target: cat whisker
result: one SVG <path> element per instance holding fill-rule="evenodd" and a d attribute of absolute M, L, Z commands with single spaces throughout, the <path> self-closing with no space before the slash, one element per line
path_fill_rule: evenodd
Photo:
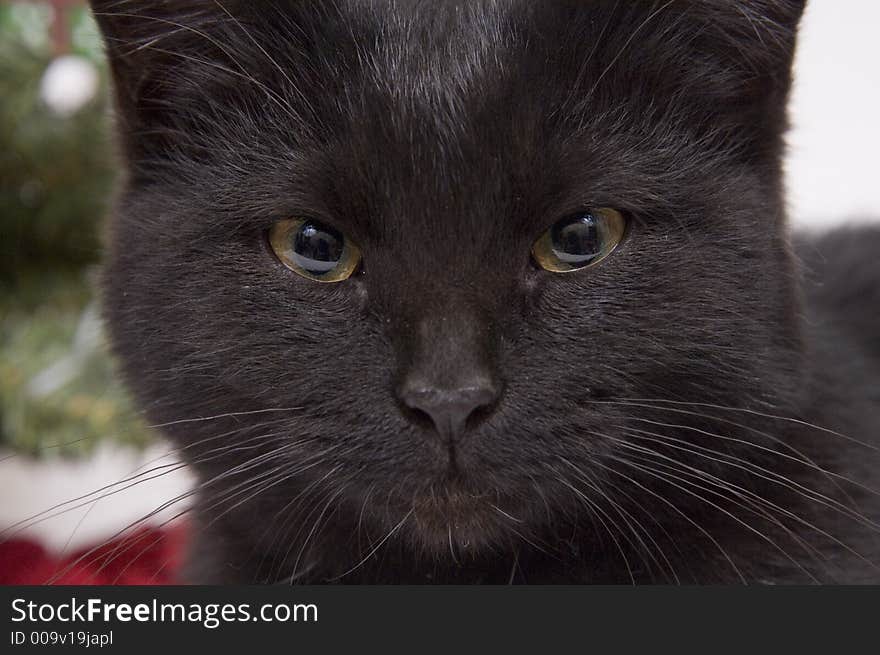
<path fill-rule="evenodd" d="M 313 490 L 319 487 L 341 470 L 341 465 L 336 465 L 321 477 L 314 480 L 307 485 L 277 513 L 276 517 L 289 512 L 289 516 L 285 520 L 277 529 L 275 536 L 269 547 L 269 551 L 274 551 L 276 543 L 282 539 L 291 541 L 290 545 L 280 561 L 276 552 L 269 570 L 277 572 L 269 574 L 273 577 L 280 575 L 295 544 L 296 540 L 314 511 L 314 509 L 304 516 L 298 517 L 296 512 L 304 501 L 311 499 Z M 290 532 L 294 526 L 288 530 L 287 526 L 294 518 L 301 518 L 297 531 L 291 539 Z M 293 567 L 294 572 L 299 571 L 299 562 L 304 550 L 303 546 Z"/>
<path fill-rule="evenodd" d="M 558 481 L 574 493 L 577 498 L 581 500 L 605 529 L 617 548 L 623 562 L 632 585 L 636 584 L 634 572 L 627 557 L 626 553 L 616 535 L 614 530 L 609 527 L 608 522 L 625 538 L 629 541 L 629 539 L 620 529 L 616 522 L 596 503 L 573 485 L 556 469 L 548 465 L 548 468 L 555 474 Z"/>
<path fill-rule="evenodd" d="M 362 566 L 391 538 L 398 532 L 415 511 L 412 507 L 389 532 L 371 549 L 369 553 L 354 566 L 346 571 L 342 574 L 331 579 L 331 581 L 337 581 L 351 574 Z"/>
<path fill-rule="evenodd" d="M 810 467 L 823 475 L 837 488 L 853 508 L 857 507 L 857 503 L 838 481 L 847 483 L 873 495 L 880 495 L 878 491 L 852 478 L 824 468 L 808 456 L 785 441 L 765 431 L 719 417 L 699 412 L 693 412 L 673 407 L 650 405 L 627 401 L 594 401 L 596 402 L 639 407 L 648 409 L 664 411 L 703 418 L 733 426 L 763 437 L 794 453 L 796 457 L 766 446 L 742 439 L 709 432 L 692 426 L 671 424 L 653 421 L 642 417 L 628 417 L 629 419 L 652 424 L 657 426 L 692 431 L 711 437 L 734 443 L 751 447 L 802 465 Z"/>
<path fill-rule="evenodd" d="M 754 492 L 732 482 L 714 476 L 703 470 L 666 456 L 653 450 L 649 449 L 651 454 L 655 457 L 670 463 L 684 473 L 689 472 L 715 485 L 732 491 L 742 498 L 747 497 L 767 508 L 784 515 L 832 541 L 873 568 L 877 568 L 877 563 L 873 562 L 838 538 L 788 509 L 766 499 Z M 855 520 L 867 524 L 877 530 L 878 526 L 862 515 L 851 515 L 845 512 L 847 516 Z M 816 552 L 786 527 L 780 524 L 789 534 L 807 548 Z M 815 499 L 788 485 L 783 485 L 810 500 Z M 718 463 L 744 468 L 730 462 L 709 458 Z M 842 511 L 837 507 L 822 502 L 824 506 L 837 511 Z M 663 443 L 665 438 L 648 439 L 657 443 Z M 758 475 L 761 478 L 780 485 L 777 481 Z M 701 454 L 683 447 L 685 451 L 700 455 Z"/>
<path fill-rule="evenodd" d="M 60 503 L 34 515 L 16 522 L 0 531 L 0 538 L 9 538 L 23 531 L 31 528 L 38 523 L 56 518 L 66 513 L 95 503 L 103 499 L 144 483 L 185 468 L 185 464 L 176 462 L 151 469 L 143 473 L 127 478 L 123 481 L 110 484 L 99 489 L 71 500 Z M 97 498 L 90 498 L 105 490 L 133 480 L 135 481 L 130 484 L 102 495 Z M 169 467 L 176 467 L 155 475 L 149 475 L 157 470 L 164 469 Z M 84 502 L 68 507 L 71 503 L 75 503 L 88 498 Z M 63 508 L 63 510 L 53 513 L 54 509 Z"/>
<path fill-rule="evenodd" d="M 165 509 L 178 502 L 195 494 L 192 490 L 179 495 L 174 498 L 164 502 L 158 507 L 114 533 L 97 545 L 87 550 L 60 570 L 53 574 L 45 584 L 51 585 L 55 583 L 81 564 L 89 565 L 95 562 L 99 556 L 99 551 L 108 544 L 121 537 Z M 110 555 L 113 556 L 122 546 L 117 546 Z"/>
<path fill-rule="evenodd" d="M 728 510 L 722 507 L 717 503 L 684 486 L 675 481 L 676 476 L 664 472 L 646 464 L 638 464 L 629 459 L 619 458 L 611 456 L 615 460 L 641 471 L 671 486 L 720 512 L 771 546 L 815 583 L 820 582 L 801 563 L 783 548 L 773 539 L 753 526 L 744 521 Z M 679 478 L 680 483 L 687 483 Z"/>
<path fill-rule="evenodd" d="M 678 578 L 666 554 L 648 530 L 630 513 L 617 502 L 612 499 L 594 480 L 583 471 L 579 471 L 577 467 L 568 459 L 560 456 L 559 459 L 576 471 L 579 479 L 603 499 L 616 511 L 637 540 L 640 546 L 638 552 L 647 554 L 659 569 L 663 569 L 663 565 L 658 561 L 654 553 L 654 548 L 658 551 L 663 559 L 668 570 L 672 572 L 673 577 L 678 583 Z M 642 539 L 642 533 L 651 542 L 653 549 Z M 645 562 L 648 569 L 652 568 Z"/>
<path fill-rule="evenodd" d="M 206 485 L 202 484 L 163 503 L 138 519 L 112 535 L 99 545 L 89 550 L 63 570 L 55 575 L 53 580 L 63 576 L 67 572 L 85 560 L 85 563 L 90 564 L 87 558 L 96 553 L 106 544 L 121 537 L 137 526 L 142 524 L 166 509 L 181 501 L 194 496 L 201 492 Z M 126 552 L 133 546 L 129 543 L 124 543 L 119 545 L 106 557 L 105 561 L 96 573 L 100 573 L 106 566 L 122 554 Z M 221 495 L 226 497 L 238 495 L 234 493 L 239 487 L 251 485 L 255 478 L 251 478 L 239 484 L 224 490 Z M 158 525 L 160 529 L 188 512 L 193 508 L 189 507 Z"/>
<path fill-rule="evenodd" d="M 209 511 L 242 495 L 251 492 L 250 494 L 230 507 L 225 508 L 223 512 L 213 517 L 211 521 L 201 527 L 206 530 L 223 516 L 244 503 L 249 501 L 282 481 L 306 470 L 311 466 L 302 466 L 292 472 L 286 466 L 279 465 L 246 479 L 237 484 L 223 490 L 211 505 L 205 506 L 204 511 Z M 135 523 L 140 523 L 184 498 L 203 492 L 206 485 L 204 484 L 162 505 L 140 519 Z M 131 548 L 133 544 L 125 544 L 120 552 L 119 546 L 104 563 L 98 569 L 97 574 L 114 560 Z M 159 525 L 160 528 L 190 511 L 192 508 L 188 508 Z M 237 471 L 227 471 L 220 475 L 225 477 L 236 472 L 244 472 L 254 467 L 250 466 Z M 111 541 L 132 528 L 130 524 L 124 531 L 111 537 Z M 254 483 L 259 481 L 257 488 L 253 490 Z M 212 481 L 221 478 L 217 475 Z"/>
<path fill-rule="evenodd" d="M 455 548 L 454 543 L 452 532 L 452 527 L 451 523 L 447 524 L 447 528 L 448 544 L 450 555 L 454 563 L 459 567 L 460 563 L 455 552 Z"/>
<path fill-rule="evenodd" d="M 616 494 L 628 502 L 635 508 L 641 511 L 647 519 L 653 523 L 666 539 L 675 549 L 679 556 L 680 561 L 687 561 L 683 554 L 679 545 L 666 528 L 645 506 L 642 502 L 638 501 L 618 484 L 606 478 L 602 482 L 603 485 L 608 487 Z M 675 584 L 681 584 L 681 580 L 678 573 L 663 549 L 658 544 L 658 548 L 667 565 L 668 569 L 671 574 Z M 650 535 L 650 531 L 645 528 L 646 534 Z"/>
<path fill-rule="evenodd" d="M 673 478 L 732 503 L 767 520 L 790 535 L 805 551 L 818 556 L 819 552 L 781 522 L 779 518 L 769 513 L 771 509 L 787 516 L 808 527 L 819 530 L 806 520 L 751 491 L 710 474 L 703 470 L 665 456 L 652 449 L 638 447 L 635 452 L 643 457 L 637 457 L 640 461 L 673 473 Z M 711 485 L 715 489 L 709 489 L 699 484 L 681 478 L 674 474 L 695 478 L 703 483 Z M 717 492 L 718 489 L 731 494 L 730 496 Z"/>
<path fill-rule="evenodd" d="M 520 525 L 524 521 L 515 517 L 500 508 L 494 503 L 490 503 L 490 506 L 498 513 L 507 519 L 515 523 L 519 523 Z"/>
<path fill-rule="evenodd" d="M 747 583 L 745 576 L 728 553 L 713 535 L 684 512 L 676 505 L 670 501 L 639 482 L 630 476 L 615 468 L 602 463 L 598 460 L 594 460 L 593 464 L 625 480 L 647 494 L 669 507 L 708 539 L 723 557 L 743 584 Z M 614 460 L 624 464 L 629 464 L 624 458 L 613 458 Z"/>
<path fill-rule="evenodd" d="M 373 493 L 375 489 L 375 483 L 371 483 L 364 497 L 358 517 L 356 531 L 359 544 L 361 544 L 364 516 L 366 509 L 368 506 Z"/>
<path fill-rule="evenodd" d="M 263 453 L 202 482 L 194 488 L 183 493 L 161 505 L 115 533 L 99 545 L 91 549 L 78 558 L 67 567 L 53 576 L 53 580 L 63 576 L 67 572 L 96 552 L 106 543 L 111 542 L 128 532 L 134 527 L 143 523 L 162 511 L 183 500 L 201 493 L 215 483 L 230 476 L 246 472 L 257 466 L 264 460 L 275 456 L 282 451 L 291 449 L 298 445 L 295 441 L 277 449 Z M 224 490 L 222 496 L 227 500 L 235 496 L 235 492 L 241 487 L 251 485 L 255 480 L 276 474 L 279 470 L 288 474 L 288 469 L 279 466 Z M 81 505 L 99 502 L 105 495 Z M 110 562 L 119 553 L 113 552 L 110 556 Z M 118 493 L 134 485 L 129 486 L 111 493 Z M 188 509 L 177 516 L 187 513 Z M 216 507 L 216 503 L 208 508 Z"/>
<path fill-rule="evenodd" d="M 652 440 L 678 450 L 690 453 L 713 461 L 717 463 L 736 468 L 761 479 L 784 487 L 795 492 L 804 498 L 821 504 L 875 529 L 880 531 L 880 525 L 873 521 L 863 514 L 818 491 L 808 488 L 792 479 L 753 462 L 727 453 L 722 453 L 716 450 L 658 433 L 630 428 L 625 428 L 626 432 L 639 438 Z"/>
<path fill-rule="evenodd" d="M 741 445 L 746 445 L 792 462 L 809 467 L 820 473 L 829 480 L 829 482 L 837 488 L 851 504 L 855 505 L 855 502 L 838 481 L 845 482 L 874 495 L 880 495 L 880 493 L 858 481 L 822 467 L 812 459 L 783 440 L 766 432 L 721 419 L 716 420 L 737 427 L 743 428 L 768 439 L 795 453 L 797 457 L 792 456 L 775 449 L 742 439 L 714 433 L 692 426 L 677 424 L 669 424 L 638 417 L 632 417 L 633 420 L 654 425 L 658 427 L 665 427 L 675 429 L 682 429 Z M 668 411 L 682 411 L 686 413 L 711 419 L 711 416 L 691 413 L 684 410 L 679 410 L 664 408 Z"/>
<path fill-rule="evenodd" d="M 519 563 L 519 549 L 515 549 L 513 562 L 507 584 L 510 586 L 514 584 Z"/>
<path fill-rule="evenodd" d="M 314 522 L 312 527 L 307 535 L 300 548 L 292 567 L 293 571 L 299 570 L 299 564 L 308 547 L 311 540 L 320 526 L 328 510 L 333 504 L 346 490 L 346 485 L 338 485 L 338 489 L 332 493 Z M 290 551 L 288 548 L 288 552 L 285 556 L 284 560 L 285 562 Z M 339 469 L 334 470 L 334 475 Z M 307 521 L 308 517 L 304 519 Z"/>
<path fill-rule="evenodd" d="M 651 399 L 635 398 L 619 401 L 615 399 L 609 400 L 592 400 L 586 401 L 592 403 L 621 404 L 626 402 L 637 403 L 651 403 L 647 407 L 654 408 L 661 404 L 674 405 L 681 405 L 714 409 L 732 412 L 739 412 L 763 418 L 781 421 L 815 430 L 841 438 L 849 442 L 880 453 L 880 447 L 874 445 L 831 429 L 793 417 L 773 414 L 745 407 L 727 406 L 704 402 L 686 401 L 679 401 L 667 399 Z"/>
<path fill-rule="evenodd" d="M 266 549 L 267 554 L 263 556 L 257 570 L 258 575 L 262 569 L 269 553 L 274 553 L 272 562 L 269 566 L 270 577 L 275 577 L 283 573 L 283 568 L 296 541 L 304 526 L 304 522 L 308 520 L 312 512 L 305 516 L 302 520 L 296 534 L 291 539 L 290 532 L 293 528 L 288 529 L 287 525 L 295 518 L 302 518 L 297 512 L 305 501 L 309 499 L 314 489 L 318 488 L 328 480 L 333 481 L 333 477 L 342 469 L 342 465 L 336 465 L 321 477 L 314 480 L 308 484 L 279 510 L 275 514 L 269 526 L 263 533 L 258 541 L 258 545 L 270 537 L 270 532 L 274 532 L 274 536 Z M 291 540 L 291 545 L 279 561 L 279 555 L 275 550 L 275 545 L 281 540 Z M 357 445 L 335 454 L 339 457 L 347 456 L 359 449 Z M 296 572 L 299 568 L 299 561 L 304 552 L 304 546 L 294 566 Z M 285 514 L 289 514 L 280 526 L 273 525 Z M 298 579 L 301 575 L 294 573 L 292 579 Z"/>
<path fill-rule="evenodd" d="M 183 424 L 230 418 L 275 412 L 282 412 L 287 413 L 295 411 L 300 411 L 306 408 L 299 406 L 294 407 L 278 408 L 268 408 L 256 410 L 233 412 L 229 412 L 211 416 L 199 417 L 177 420 L 158 424 L 148 425 L 147 428 L 152 429 L 158 429 Z M 192 447 L 192 444 L 185 447 L 188 448 Z"/>

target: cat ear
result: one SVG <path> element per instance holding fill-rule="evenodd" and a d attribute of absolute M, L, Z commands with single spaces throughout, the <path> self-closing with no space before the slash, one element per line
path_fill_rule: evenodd
<path fill-rule="evenodd" d="M 710 31 L 718 38 L 718 46 L 730 48 L 746 61 L 762 61 L 768 65 L 775 62 L 783 66 L 789 66 L 794 52 L 797 28 L 806 4 L 806 0 L 750 0 L 735 2 L 713 0 L 707 3 L 709 20 L 714 24 L 715 29 Z"/>
<path fill-rule="evenodd" d="M 737 13 L 741 14 L 745 19 L 754 24 L 764 24 L 768 27 L 773 27 L 770 23 L 775 23 L 776 29 L 780 27 L 791 30 L 795 30 L 806 6 L 806 0 L 746 0 L 736 3 L 722 2 L 722 4 L 735 5 Z"/>
<path fill-rule="evenodd" d="M 234 24 L 234 3 L 230 0 L 89 0 L 92 10 L 103 36 L 116 98 L 117 122 L 130 155 L 133 150 L 149 147 L 151 140 L 142 136 L 166 124 L 175 99 L 208 79 L 220 79 L 229 70 L 227 49 L 224 45 L 224 32 L 229 32 Z M 128 136 L 136 132 L 141 135 L 137 140 Z"/>
<path fill-rule="evenodd" d="M 791 81 L 798 25 L 806 4 L 805 0 L 706 0 L 696 3 L 688 3 L 688 13 L 698 21 L 692 25 L 699 60 L 705 65 L 700 69 L 702 77 L 698 86 L 706 92 L 709 106 L 713 106 L 720 117 L 725 117 L 755 134 L 754 142 L 772 144 L 786 127 L 786 107 Z"/>

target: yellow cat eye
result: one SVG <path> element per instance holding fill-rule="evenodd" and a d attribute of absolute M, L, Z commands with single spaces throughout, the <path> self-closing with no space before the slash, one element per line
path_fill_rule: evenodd
<path fill-rule="evenodd" d="M 269 230 L 268 239 L 270 246 L 277 257 L 286 267 L 303 277 L 317 282 L 328 283 L 340 282 L 349 278 L 357 269 L 362 256 L 359 248 L 339 231 L 325 224 L 309 219 L 289 219 L 277 222 Z"/>
<path fill-rule="evenodd" d="M 547 271 L 558 273 L 564 273 L 578 271 L 597 264 L 611 253 L 623 239 L 626 226 L 626 219 L 619 211 L 609 208 L 597 208 L 583 211 L 567 216 L 556 223 L 535 242 L 532 248 L 532 254 L 536 263 Z"/>

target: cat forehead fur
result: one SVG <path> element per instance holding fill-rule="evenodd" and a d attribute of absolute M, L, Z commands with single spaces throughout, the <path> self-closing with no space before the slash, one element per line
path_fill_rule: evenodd
<path fill-rule="evenodd" d="M 463 255 L 458 239 L 464 234 L 481 249 L 503 238 L 500 251 L 520 252 L 562 212 L 603 202 L 638 211 L 661 197 L 671 206 L 685 166 L 705 179 L 726 175 L 712 166 L 754 162 L 747 157 L 764 154 L 761 164 L 773 170 L 783 118 L 781 103 L 798 3 L 749 3 L 730 8 L 724 3 L 551 3 L 538 10 L 532 2 L 421 3 L 300 3 L 220 5 L 210 2 L 160 4 L 147 9 L 139 2 L 108 3 L 105 22 L 122 31 L 117 64 L 124 72 L 120 94 L 136 104 L 122 119 L 131 123 L 132 168 L 136 175 L 167 179 L 183 183 L 190 186 L 209 174 L 232 195 L 238 187 L 253 189 L 255 177 L 272 189 L 284 184 L 284 194 L 247 194 L 254 215 L 293 212 L 330 219 L 365 245 L 429 256 L 433 253 Z M 237 143 L 220 157 L 200 156 L 233 134 Z M 421 254 L 403 246 L 417 239 L 434 241 L 434 247 Z M 170 168 L 164 155 L 170 143 L 176 156 Z"/>

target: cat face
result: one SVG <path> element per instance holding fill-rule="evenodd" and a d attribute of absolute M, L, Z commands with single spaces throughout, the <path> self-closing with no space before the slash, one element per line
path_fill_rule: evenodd
<path fill-rule="evenodd" d="M 614 461 L 654 415 L 649 400 L 783 407 L 797 394 L 799 343 L 780 192 L 779 155 L 798 2 L 765 2 L 569 3 L 280 3 L 256 9 L 253 3 L 93 3 L 105 34 L 116 83 L 121 140 L 129 175 L 118 201 L 105 277 L 107 318 L 126 379 L 153 421 L 184 448 L 218 514 L 260 517 L 274 547 L 303 539 L 317 519 L 365 529 L 376 538 L 392 532 L 411 547 L 440 557 L 487 550 L 570 523 L 593 493 L 614 494 Z M 308 278 L 295 262 L 335 269 L 345 247 L 353 262 L 334 283 Z M 572 271 L 555 272 L 539 254 L 555 247 L 557 255 L 583 255 Z M 610 255 L 581 269 L 603 247 Z M 695 417 L 678 416 L 675 424 L 700 423 Z"/>

